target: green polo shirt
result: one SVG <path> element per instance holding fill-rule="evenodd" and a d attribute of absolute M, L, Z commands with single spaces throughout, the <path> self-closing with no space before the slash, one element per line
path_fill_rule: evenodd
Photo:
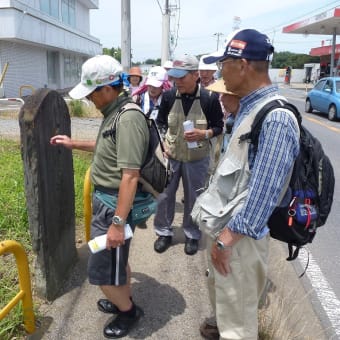
<path fill-rule="evenodd" d="M 117 99 L 102 110 L 104 117 L 98 133 L 91 169 L 91 178 L 92 182 L 95 186 L 99 186 L 111 189 L 118 189 L 120 184 L 122 174 L 121 170 L 125 168 L 130 169 L 139 169 L 146 158 L 149 142 L 149 132 L 145 118 L 141 113 L 136 110 L 130 109 L 124 112 L 121 116 L 117 124 L 115 137 L 108 136 L 104 137 L 102 133 L 112 128 L 114 118 L 118 111 L 128 102 L 132 102 L 131 98 L 122 93 Z"/>

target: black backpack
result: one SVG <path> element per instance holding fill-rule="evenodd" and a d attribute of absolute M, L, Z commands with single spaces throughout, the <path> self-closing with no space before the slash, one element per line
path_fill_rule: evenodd
<path fill-rule="evenodd" d="M 248 140 L 253 144 L 256 153 L 257 149 L 259 136 L 263 122 L 267 114 L 273 110 L 279 108 L 287 109 L 293 113 L 297 119 L 300 130 L 300 151 L 295 161 L 293 171 L 288 188 L 291 192 L 291 198 L 288 206 L 275 208 L 268 222 L 271 237 L 278 240 L 288 243 L 289 255 L 287 262 L 296 259 L 302 246 L 312 242 L 318 227 L 324 225 L 330 212 L 333 200 L 335 181 L 333 168 L 329 159 L 325 154 L 319 141 L 301 124 L 302 118 L 297 108 L 292 104 L 278 100 L 274 100 L 263 107 L 256 116 L 249 133 L 241 136 L 240 140 Z"/>
<path fill-rule="evenodd" d="M 158 130 L 154 120 L 147 118 L 136 103 L 128 103 L 118 111 L 112 124 L 111 129 L 103 132 L 102 134 L 104 138 L 111 136 L 113 142 L 115 143 L 116 127 L 117 123 L 121 116 L 125 111 L 133 109 L 141 113 L 146 120 L 150 135 L 149 140 L 149 145 L 146 158 L 140 170 L 140 176 L 139 181 L 142 185 L 142 190 L 149 192 L 155 196 L 164 191 L 165 188 L 169 182 L 171 174 L 169 161 L 164 155 L 164 147 Z"/>

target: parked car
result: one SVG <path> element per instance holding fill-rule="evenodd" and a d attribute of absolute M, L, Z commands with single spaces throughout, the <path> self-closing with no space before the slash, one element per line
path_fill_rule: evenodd
<path fill-rule="evenodd" d="M 326 77 L 321 79 L 316 83 L 314 87 L 307 95 L 305 105 L 305 111 L 310 113 L 314 110 L 324 113 L 328 114 L 328 119 L 332 121 L 340 119 L 340 77 Z"/>

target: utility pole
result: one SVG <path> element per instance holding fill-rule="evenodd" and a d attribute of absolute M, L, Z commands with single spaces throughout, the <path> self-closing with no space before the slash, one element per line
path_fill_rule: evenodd
<path fill-rule="evenodd" d="M 216 50 L 220 49 L 219 48 L 219 44 L 220 36 L 221 36 L 224 34 L 219 32 L 218 33 L 214 33 L 214 36 L 217 36 L 217 46 Z"/>
<path fill-rule="evenodd" d="M 169 41 L 170 31 L 170 16 L 171 12 L 169 8 L 169 0 L 165 0 L 165 6 L 164 13 L 162 13 L 163 18 L 162 23 L 162 45 L 161 62 L 162 66 L 165 62 L 165 61 L 169 59 L 169 55 L 170 45 Z"/>
<path fill-rule="evenodd" d="M 129 72 L 128 71 L 131 66 L 131 19 L 130 0 L 121 0 L 121 63 L 125 72 Z"/>

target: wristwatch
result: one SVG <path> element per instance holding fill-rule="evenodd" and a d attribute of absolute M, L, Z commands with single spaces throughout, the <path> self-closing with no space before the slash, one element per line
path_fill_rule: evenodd
<path fill-rule="evenodd" d="M 112 220 L 112 224 L 119 225 L 125 225 L 126 221 L 119 216 L 118 215 L 114 215 L 116 216 L 113 216 Z"/>
<path fill-rule="evenodd" d="M 228 249 L 232 249 L 232 246 L 225 245 L 223 242 L 218 239 L 216 239 L 216 245 L 218 250 L 223 251 Z"/>

